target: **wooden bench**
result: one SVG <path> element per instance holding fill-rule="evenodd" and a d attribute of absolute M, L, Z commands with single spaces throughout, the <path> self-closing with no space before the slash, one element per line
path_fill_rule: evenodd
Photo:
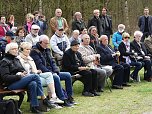
<path fill-rule="evenodd" d="M 1 86 L 0 91 L 0 101 L 2 101 L 5 96 L 15 96 L 15 95 L 19 96 L 18 105 L 19 109 L 24 99 L 25 91 L 27 90 L 21 89 L 17 90 L 13 90 L 3 89 Z"/>

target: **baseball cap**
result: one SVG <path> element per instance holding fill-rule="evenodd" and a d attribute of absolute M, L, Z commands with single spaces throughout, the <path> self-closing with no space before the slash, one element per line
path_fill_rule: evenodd
<path fill-rule="evenodd" d="M 73 40 L 71 43 L 71 46 L 74 46 L 80 44 L 77 40 Z"/>
<path fill-rule="evenodd" d="M 6 36 L 10 36 L 12 38 L 10 39 L 15 39 L 16 37 L 13 32 L 9 31 L 7 31 L 6 34 Z"/>

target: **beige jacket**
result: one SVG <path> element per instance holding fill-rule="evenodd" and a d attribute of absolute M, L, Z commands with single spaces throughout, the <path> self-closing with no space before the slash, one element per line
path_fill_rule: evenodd
<path fill-rule="evenodd" d="M 57 21 L 57 17 L 54 17 L 50 19 L 50 24 L 52 35 L 54 34 L 58 27 Z M 63 24 L 64 31 L 67 32 L 69 28 L 69 27 L 65 18 L 61 17 Z"/>
<path fill-rule="evenodd" d="M 144 42 L 146 47 L 150 53 L 151 55 L 152 53 L 152 37 L 149 36 L 147 39 L 146 37 Z"/>
<path fill-rule="evenodd" d="M 82 54 L 82 58 L 84 62 L 86 65 L 87 66 L 88 66 L 93 69 L 97 67 L 94 63 L 95 58 L 96 60 L 95 55 L 96 55 L 94 50 L 90 45 L 86 46 L 80 45 L 80 47 L 78 51 Z"/>

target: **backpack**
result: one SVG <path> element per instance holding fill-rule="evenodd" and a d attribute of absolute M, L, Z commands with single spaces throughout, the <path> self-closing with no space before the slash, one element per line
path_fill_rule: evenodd
<path fill-rule="evenodd" d="M 18 102 L 16 100 L 10 99 L 8 100 L 4 100 L 0 101 L 0 114 L 21 114 L 21 112 L 18 108 Z"/>

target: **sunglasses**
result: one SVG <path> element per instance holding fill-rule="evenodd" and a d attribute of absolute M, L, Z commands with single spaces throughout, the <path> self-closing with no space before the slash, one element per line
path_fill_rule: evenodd
<path fill-rule="evenodd" d="M 126 40 L 127 38 L 130 39 L 130 37 L 124 37 Z"/>

